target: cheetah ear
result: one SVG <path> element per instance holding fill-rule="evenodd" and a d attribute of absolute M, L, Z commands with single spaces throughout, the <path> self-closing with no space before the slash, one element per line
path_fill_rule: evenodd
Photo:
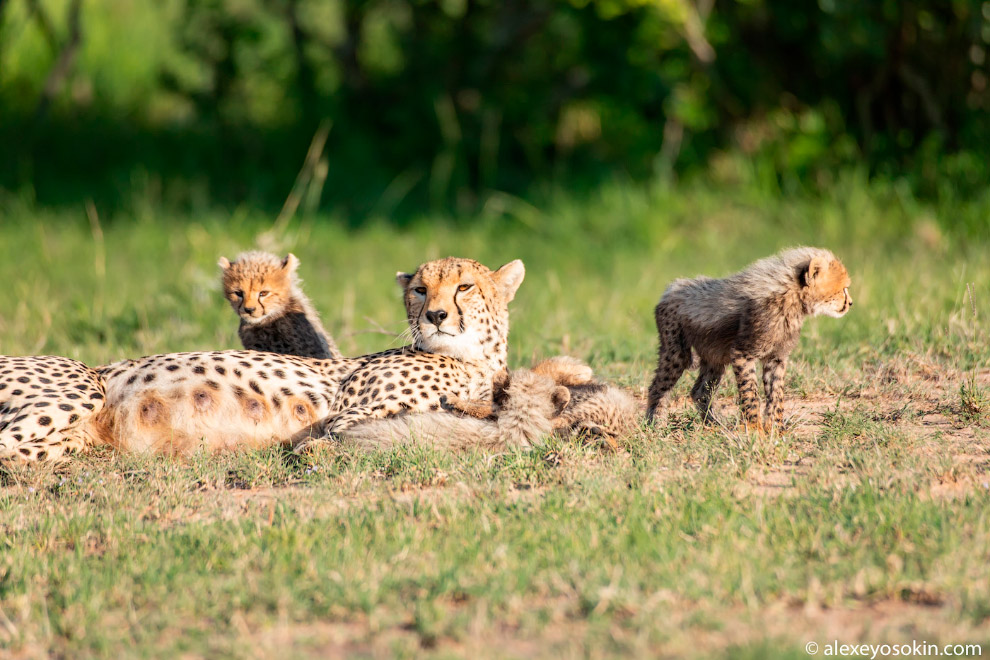
<path fill-rule="evenodd" d="M 816 256 L 810 260 L 805 276 L 805 286 L 813 286 L 821 277 L 827 268 L 828 266 L 828 260 L 820 256 Z"/>
<path fill-rule="evenodd" d="M 221 256 L 217 263 L 222 268 L 220 269 L 226 270 L 230 268 L 231 264 L 226 257 Z"/>
<path fill-rule="evenodd" d="M 556 386 L 551 396 L 551 401 L 553 402 L 557 414 L 564 410 L 570 401 L 570 392 L 566 387 L 560 386 Z"/>
<path fill-rule="evenodd" d="M 281 267 L 289 272 L 294 272 L 298 266 L 299 262 L 298 258 L 292 253 L 288 253 L 286 257 L 282 260 Z"/>
<path fill-rule="evenodd" d="M 504 265 L 493 273 L 493 280 L 507 303 L 512 301 L 518 288 L 524 279 L 525 273 L 525 267 L 521 260 L 517 259 Z"/>
<path fill-rule="evenodd" d="M 399 286 L 404 290 L 407 288 L 413 277 L 413 274 L 402 272 L 400 271 L 396 273 L 396 281 Z"/>

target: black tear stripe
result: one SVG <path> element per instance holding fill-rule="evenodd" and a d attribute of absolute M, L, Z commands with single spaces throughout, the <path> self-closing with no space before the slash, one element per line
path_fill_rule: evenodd
<path fill-rule="evenodd" d="M 466 329 L 465 327 L 463 310 L 459 304 L 458 299 L 457 292 L 455 292 L 453 299 L 454 304 L 459 316 L 459 329 L 461 333 L 464 333 Z"/>

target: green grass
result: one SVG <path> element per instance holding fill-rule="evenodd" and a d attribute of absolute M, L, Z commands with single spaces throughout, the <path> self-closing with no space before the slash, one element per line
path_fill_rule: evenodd
<path fill-rule="evenodd" d="M 799 658 L 807 641 L 990 643 L 990 434 L 986 423 L 990 352 L 985 322 L 990 312 L 989 234 L 960 236 L 942 231 L 942 216 L 960 209 L 924 206 L 892 190 L 845 182 L 824 198 L 772 196 L 750 189 L 606 187 L 581 199 L 559 195 L 539 209 L 510 198 L 493 197 L 487 214 L 469 218 L 426 217 L 399 232 L 383 222 L 355 231 L 337 217 L 306 218 L 271 236 L 271 221 L 246 210 L 178 218 L 150 207 L 132 217 L 99 218 L 41 209 L 10 199 L 0 205 L 0 352 L 66 354 L 94 364 L 154 352 L 236 347 L 236 319 L 220 297 L 216 259 L 255 246 L 298 254 L 307 291 L 346 354 L 390 347 L 404 323 L 394 272 L 449 253 L 494 265 L 522 257 L 528 274 L 513 305 L 510 360 L 519 366 L 538 356 L 568 353 L 589 360 L 599 373 L 643 395 L 656 349 L 651 309 L 667 282 L 678 276 L 726 274 L 783 246 L 805 243 L 831 247 L 852 273 L 855 306 L 847 318 L 810 320 L 792 359 L 786 408 L 793 428 L 786 436 L 750 437 L 734 428 L 702 428 L 684 397 L 691 383 L 679 383 L 670 424 L 634 435 L 613 455 L 559 439 L 536 451 L 453 455 L 415 447 L 364 455 L 334 446 L 297 458 L 277 449 L 177 461 L 93 452 L 61 470 L 11 468 L 0 476 L 0 657 L 244 657 L 352 655 L 362 657 L 645 657 Z M 718 402 L 732 420 L 729 383 Z"/>

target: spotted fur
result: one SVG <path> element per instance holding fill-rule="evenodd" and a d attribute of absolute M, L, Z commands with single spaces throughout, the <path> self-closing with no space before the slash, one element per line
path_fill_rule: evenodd
<path fill-rule="evenodd" d="M 14 460 L 28 462 L 59 462 L 69 453 L 82 450 L 103 440 L 102 428 L 94 421 L 105 405 L 105 391 L 99 374 L 82 363 L 68 358 L 53 356 L 12 357 L 0 355 L 0 460 Z"/>
<path fill-rule="evenodd" d="M 711 403 L 727 365 L 731 365 L 735 376 L 743 418 L 747 426 L 762 429 L 781 424 L 783 417 L 783 381 L 788 356 L 796 345 L 805 318 L 821 314 L 841 318 L 853 304 L 848 291 L 850 279 L 845 267 L 830 251 L 818 248 L 799 247 L 756 262 L 741 272 L 723 279 L 703 277 L 677 280 L 668 287 L 654 311 L 659 338 L 658 364 L 649 392 L 647 416 L 653 420 L 662 409 L 665 397 L 691 363 L 692 348 L 700 359 L 699 376 L 690 394 L 705 422 L 713 420 Z M 765 420 L 761 422 L 756 369 L 757 361 L 763 362 L 763 377 L 766 399 Z"/>
<path fill-rule="evenodd" d="M 297 272 L 299 262 L 293 253 L 281 258 L 269 253 L 256 251 L 241 253 L 232 263 L 222 256 L 218 263 L 222 271 L 222 280 L 224 295 L 240 318 L 238 334 L 245 349 L 271 352 L 324 359 L 342 357 L 334 341 L 324 329 L 314 308 L 302 291 Z"/>
<path fill-rule="evenodd" d="M 496 379 L 494 395 L 494 406 L 488 405 L 489 414 L 482 418 L 439 412 L 406 415 L 362 423 L 344 431 L 340 437 L 345 446 L 354 446 L 363 450 L 384 449 L 407 444 L 423 444 L 448 450 L 480 449 L 489 450 L 502 450 L 508 447 L 530 448 L 553 432 L 553 421 L 566 406 L 569 400 L 569 390 L 554 383 L 552 379 L 529 370 L 520 370 Z"/>

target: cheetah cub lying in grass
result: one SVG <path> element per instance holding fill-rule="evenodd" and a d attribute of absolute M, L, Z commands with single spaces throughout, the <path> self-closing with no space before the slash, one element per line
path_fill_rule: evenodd
<path fill-rule="evenodd" d="M 388 448 L 403 444 L 424 444 L 449 450 L 468 449 L 502 450 L 507 447 L 531 448 L 553 433 L 584 433 L 598 437 L 615 449 L 614 437 L 630 433 L 637 423 L 638 407 L 631 395 L 615 387 L 593 381 L 591 368 L 574 358 L 564 356 L 545 360 L 532 368 L 500 373 L 496 377 L 492 400 L 478 401 L 463 400 L 455 396 L 443 398 L 444 411 L 403 416 L 360 424 L 342 433 L 340 437 L 344 443 L 366 450 Z"/>
<path fill-rule="evenodd" d="M 519 370 L 511 373 L 503 372 L 496 376 L 493 395 L 494 403 L 488 406 L 490 416 L 483 419 L 444 412 L 435 412 L 407 415 L 362 423 L 342 432 L 340 438 L 345 445 L 365 450 L 387 449 L 398 445 L 421 444 L 449 450 L 479 449 L 488 450 L 502 450 L 508 447 L 530 448 L 553 432 L 553 421 L 567 405 L 570 395 L 567 388 L 558 385 L 550 378 L 529 370 Z"/>
<path fill-rule="evenodd" d="M 746 427 L 765 431 L 783 423 L 783 382 L 787 358 L 797 343 L 805 318 L 822 314 L 839 318 L 853 306 L 849 292 L 850 278 L 844 265 L 829 250 L 800 246 L 756 262 L 737 274 L 720 280 L 704 277 L 676 280 L 667 288 L 654 312 L 659 337 L 658 364 L 649 393 L 647 417 L 654 420 L 667 394 L 690 364 L 692 348 L 700 359 L 700 372 L 691 394 L 704 422 L 714 420 L 711 403 L 727 365 L 732 365 L 739 393 L 739 402 Z M 766 399 L 765 418 L 761 423 L 756 372 L 757 360 L 763 363 L 763 381 Z"/>
<path fill-rule="evenodd" d="M 327 334 L 309 300 L 303 293 L 296 272 L 300 261 L 291 253 L 283 258 L 265 252 L 253 251 L 239 254 L 233 263 L 221 256 L 218 264 L 222 270 L 222 282 L 224 295 L 240 318 L 238 334 L 245 349 L 265 351 L 323 359 L 342 357 L 333 339 Z"/>
<path fill-rule="evenodd" d="M 592 436 L 600 438 L 611 448 L 617 448 L 616 438 L 628 435 L 637 427 L 640 410 L 634 398 L 627 392 L 615 386 L 594 380 L 591 368 L 580 360 L 567 356 L 557 356 L 538 363 L 532 367 L 531 373 L 566 389 L 568 395 L 566 402 L 551 420 L 551 428 L 555 433 Z M 500 415 L 498 401 L 468 401 L 452 395 L 443 399 L 444 408 L 450 412 L 466 414 L 479 419 L 498 419 Z"/>

